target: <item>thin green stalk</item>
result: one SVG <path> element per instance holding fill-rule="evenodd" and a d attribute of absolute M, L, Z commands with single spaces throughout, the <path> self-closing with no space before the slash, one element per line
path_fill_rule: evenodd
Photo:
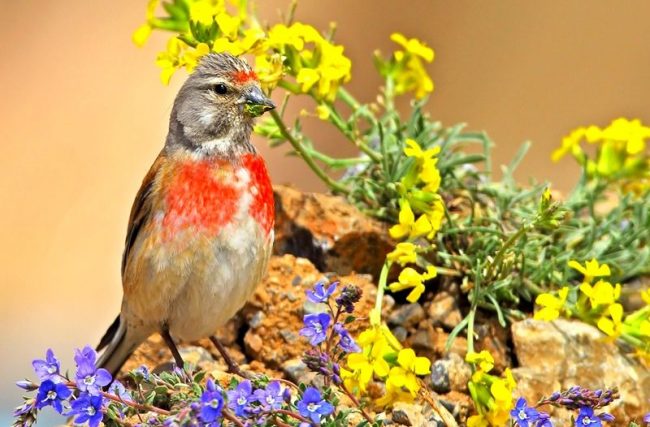
<path fill-rule="evenodd" d="M 346 186 L 334 180 L 330 177 L 317 165 L 312 157 L 304 148 L 300 142 L 295 139 L 288 129 L 277 111 L 272 110 L 270 113 L 278 128 L 285 139 L 290 142 L 295 151 L 300 155 L 314 173 L 333 190 L 346 194 L 346 195 L 350 193 L 350 189 Z"/>
<path fill-rule="evenodd" d="M 376 163 L 381 163 L 382 159 L 382 155 L 374 150 L 361 139 L 355 137 L 347 128 L 345 123 L 334 106 L 329 104 L 324 104 L 328 109 L 330 114 L 329 121 L 333 124 L 352 142 L 364 153 Z"/>
<path fill-rule="evenodd" d="M 378 282 L 378 287 L 376 299 L 375 306 L 373 310 L 376 314 L 377 318 L 373 320 L 371 315 L 371 321 L 376 320 L 378 325 L 380 323 L 383 298 L 385 292 L 388 275 L 392 262 L 387 260 L 386 260 L 381 270 Z"/>

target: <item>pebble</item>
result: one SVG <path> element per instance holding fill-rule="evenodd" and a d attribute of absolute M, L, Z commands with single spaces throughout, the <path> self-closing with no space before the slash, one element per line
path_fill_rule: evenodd
<path fill-rule="evenodd" d="M 407 328 L 415 326 L 426 316 L 423 307 L 418 303 L 412 303 L 400 307 L 394 310 L 390 315 L 388 319 L 388 324 L 396 326 L 401 326 Z"/>

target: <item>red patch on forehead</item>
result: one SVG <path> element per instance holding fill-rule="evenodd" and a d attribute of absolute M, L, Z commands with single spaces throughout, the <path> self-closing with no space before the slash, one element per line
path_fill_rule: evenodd
<path fill-rule="evenodd" d="M 247 169 L 250 175 L 250 186 L 253 199 L 249 208 L 249 213 L 258 223 L 267 234 L 273 228 L 275 216 L 274 200 L 273 191 L 269 175 L 264 161 L 261 156 L 254 154 L 245 154 L 242 160 L 243 167 Z"/>
<path fill-rule="evenodd" d="M 251 80 L 255 81 L 259 80 L 255 72 L 251 70 L 252 71 L 237 71 L 233 73 L 232 77 L 235 83 L 242 84 L 246 83 Z"/>

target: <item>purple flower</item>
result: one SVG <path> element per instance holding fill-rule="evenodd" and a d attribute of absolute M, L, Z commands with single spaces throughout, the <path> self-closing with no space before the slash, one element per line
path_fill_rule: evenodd
<path fill-rule="evenodd" d="M 354 304 L 360 300 L 362 293 L 361 289 L 359 287 L 352 285 L 346 285 L 335 300 L 338 307 L 340 307 L 344 312 L 351 313 L 354 311 Z"/>
<path fill-rule="evenodd" d="M 301 416 L 311 419 L 315 424 L 320 424 L 322 416 L 330 415 L 334 410 L 333 405 L 323 399 L 319 391 L 313 387 L 308 387 L 303 394 L 303 398 L 297 402 L 297 408 Z"/>
<path fill-rule="evenodd" d="M 650 412 L 646 414 L 645 415 L 643 419 L 644 422 L 646 423 L 650 423 Z"/>
<path fill-rule="evenodd" d="M 327 288 L 325 288 L 325 281 L 320 281 L 314 286 L 314 290 L 307 290 L 306 293 L 307 297 L 311 302 L 316 303 L 327 303 L 331 295 L 335 292 L 338 282 L 334 282 Z"/>
<path fill-rule="evenodd" d="M 108 392 L 119 397 L 122 401 L 127 402 L 133 402 L 133 398 L 129 392 L 119 380 L 115 380 L 109 387 Z"/>
<path fill-rule="evenodd" d="M 600 418 L 594 414 L 593 408 L 586 406 L 580 408 L 578 416 L 575 422 L 575 427 L 584 427 L 588 426 L 593 427 L 602 427 L 602 422 Z"/>
<path fill-rule="evenodd" d="M 145 365 L 141 365 L 132 372 L 134 376 L 139 377 L 141 377 L 142 380 L 147 381 L 149 380 L 150 374 L 149 370 Z"/>
<path fill-rule="evenodd" d="M 76 416 L 74 420 L 75 424 L 81 424 L 88 422 L 90 427 L 98 427 L 103 417 L 102 409 L 104 401 L 102 396 L 94 396 L 87 393 L 82 393 L 77 399 L 71 402 L 71 410 L 66 415 Z"/>
<path fill-rule="evenodd" d="M 304 321 L 305 327 L 299 331 L 299 334 L 310 339 L 310 344 L 314 346 L 317 345 L 326 340 L 327 336 L 327 330 L 331 321 L 331 316 L 327 313 L 318 313 L 316 314 L 308 314 L 304 316 Z"/>
<path fill-rule="evenodd" d="M 260 403 L 264 411 L 271 411 L 281 409 L 284 401 L 283 391 L 279 381 L 270 381 L 265 389 L 259 389 L 254 391 L 254 399 Z"/>
<path fill-rule="evenodd" d="M 521 396 L 517 401 L 515 406 L 510 413 L 511 417 L 519 427 L 527 427 L 531 426 L 533 422 L 537 421 L 539 417 L 538 411 L 534 408 L 528 406 L 526 400 Z"/>
<path fill-rule="evenodd" d="M 252 384 L 248 379 L 239 383 L 235 390 L 227 391 L 228 399 L 228 406 L 234 412 L 236 416 L 245 417 L 250 414 L 250 403 L 252 402 L 253 398 Z"/>
<path fill-rule="evenodd" d="M 58 413 L 62 413 L 63 409 L 62 405 L 72 394 L 71 390 L 63 384 L 55 382 L 49 379 L 44 381 L 39 387 L 36 399 L 36 408 L 41 409 L 47 406 L 52 406 Z"/>
<path fill-rule="evenodd" d="M 98 369 L 95 364 L 97 354 L 91 347 L 87 346 L 84 349 L 75 351 L 75 361 L 77 365 L 77 371 L 75 375 L 77 385 L 80 391 L 87 392 L 92 395 L 99 395 L 102 387 L 109 385 L 113 377 L 107 370 L 102 368 Z"/>
<path fill-rule="evenodd" d="M 59 373 L 60 368 L 60 364 L 59 360 L 55 357 L 52 350 L 48 349 L 46 353 L 46 357 L 45 360 L 37 359 L 33 360 L 32 365 L 35 372 L 41 381 L 50 380 L 54 382 L 61 382 L 61 377 Z"/>
<path fill-rule="evenodd" d="M 213 380 L 209 379 L 206 384 L 206 389 L 201 396 L 200 419 L 205 423 L 212 423 L 221 417 L 221 414 L 224 402 L 221 392 L 216 386 Z"/>
<path fill-rule="evenodd" d="M 335 332 L 339 335 L 339 345 L 342 350 L 346 352 L 351 353 L 359 352 L 361 350 L 350 334 L 340 322 L 337 322 L 333 328 Z"/>
<path fill-rule="evenodd" d="M 536 422 L 536 427 L 553 427 L 549 414 L 541 412 L 539 412 L 538 415 L 537 424 Z"/>

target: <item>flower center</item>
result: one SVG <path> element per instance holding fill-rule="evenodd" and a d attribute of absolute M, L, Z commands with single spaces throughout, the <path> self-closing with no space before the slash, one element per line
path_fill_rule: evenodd
<path fill-rule="evenodd" d="M 237 401 L 238 404 L 243 406 L 243 405 L 247 403 L 247 401 L 246 397 L 242 396 L 238 398 Z"/>
<path fill-rule="evenodd" d="M 518 414 L 518 418 L 521 420 L 524 420 L 528 418 L 524 410 L 520 410 Z"/>
<path fill-rule="evenodd" d="M 89 416 L 92 416 L 96 414 L 96 410 L 95 407 L 91 406 L 90 405 L 87 409 L 86 407 L 86 411 Z"/>
<path fill-rule="evenodd" d="M 83 381 L 85 385 L 93 385 L 95 381 L 95 376 L 89 375 L 85 377 Z"/>
<path fill-rule="evenodd" d="M 57 370 L 56 366 L 54 365 L 49 365 L 47 369 L 47 372 L 50 374 L 54 374 Z"/>
<path fill-rule="evenodd" d="M 57 393 L 53 390 L 52 390 L 47 393 L 47 396 L 45 400 L 55 400 L 57 396 Z"/>
<path fill-rule="evenodd" d="M 317 332 L 315 333 L 320 333 L 322 332 L 322 328 L 320 324 L 316 323 L 315 325 L 314 323 L 314 330 Z"/>
<path fill-rule="evenodd" d="M 265 402 L 271 405 L 275 403 L 275 399 L 272 395 L 268 395 L 265 400 L 267 401 Z"/>
<path fill-rule="evenodd" d="M 582 424 L 585 425 L 589 425 L 593 422 L 592 421 L 589 417 L 584 417 L 582 421 Z"/>
<path fill-rule="evenodd" d="M 220 403 L 218 399 L 214 399 L 210 401 L 210 406 L 215 409 L 218 408 Z"/>
<path fill-rule="evenodd" d="M 307 405 L 307 408 L 309 412 L 313 412 L 317 411 L 320 407 L 321 406 L 317 404 L 312 402 Z"/>

